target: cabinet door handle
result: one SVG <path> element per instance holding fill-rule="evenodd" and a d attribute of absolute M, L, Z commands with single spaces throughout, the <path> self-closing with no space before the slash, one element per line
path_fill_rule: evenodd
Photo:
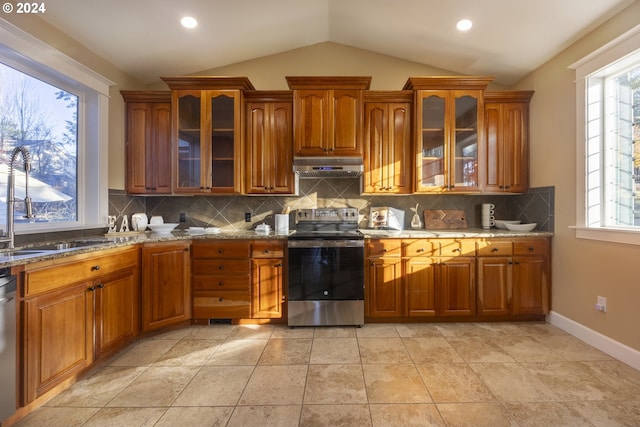
<path fill-rule="evenodd" d="M 492 252 L 497 252 L 500 250 L 498 248 L 494 248 L 493 247 Z"/>
<path fill-rule="evenodd" d="M 424 248 L 420 248 L 416 250 L 416 252 L 421 253 L 421 252 L 425 252 L 425 249 Z"/>
<path fill-rule="evenodd" d="M 218 284 L 218 286 L 223 286 L 223 281 L 220 281 Z"/>
<path fill-rule="evenodd" d="M 95 289 L 95 286 L 90 286 L 92 287 L 87 288 L 87 291 L 95 291 L 96 287 Z"/>
<path fill-rule="evenodd" d="M 219 302 L 223 302 L 224 300 L 224 298 L 223 297 L 219 297 Z"/>
<path fill-rule="evenodd" d="M 534 251 L 536 249 L 533 247 L 528 247 L 529 252 L 530 251 Z"/>
<path fill-rule="evenodd" d="M 223 254 L 224 252 L 224 250 L 222 249 L 218 249 L 218 254 Z"/>
<path fill-rule="evenodd" d="M 456 249 L 452 249 L 452 252 L 461 252 L 461 249 L 459 248 L 454 248 Z"/>
<path fill-rule="evenodd" d="M 102 283 L 98 284 L 96 287 L 99 289 L 100 289 L 104 288 L 104 284 Z"/>
<path fill-rule="evenodd" d="M 283 264 L 278 263 L 280 264 L 275 264 L 274 267 L 278 267 L 278 268 L 283 266 L 281 265 Z"/>
<path fill-rule="evenodd" d="M 223 264 L 222 266 L 221 264 L 218 268 L 220 269 L 218 270 L 223 270 L 224 268 Z"/>
<path fill-rule="evenodd" d="M 263 252 L 266 254 L 268 254 L 270 252 L 269 249 L 265 249 Z"/>
<path fill-rule="evenodd" d="M 91 271 L 96 271 L 100 270 L 100 265 L 96 265 L 91 267 Z"/>

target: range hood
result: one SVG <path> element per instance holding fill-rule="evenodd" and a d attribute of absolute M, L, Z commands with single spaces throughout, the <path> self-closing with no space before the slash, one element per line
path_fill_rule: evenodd
<path fill-rule="evenodd" d="M 358 157 L 294 157 L 293 164 L 293 171 L 301 178 L 356 178 L 361 176 L 364 170 L 363 163 L 363 159 Z"/>

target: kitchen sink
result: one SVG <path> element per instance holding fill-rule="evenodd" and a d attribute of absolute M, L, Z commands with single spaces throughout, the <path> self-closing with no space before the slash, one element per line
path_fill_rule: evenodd
<path fill-rule="evenodd" d="M 24 250 L 29 250 L 37 252 L 48 251 L 63 251 L 73 249 L 77 249 L 96 246 L 100 246 L 112 243 L 108 240 L 76 240 L 74 241 L 68 241 L 55 243 L 51 243 L 43 245 L 39 245 L 33 246 Z"/>
<path fill-rule="evenodd" d="M 24 249 L 19 249 L 17 250 L 12 250 L 5 252 L 0 253 L 0 256 L 8 257 L 29 255 L 40 254 L 48 251 L 44 250 Z"/>
<path fill-rule="evenodd" d="M 103 239 L 88 239 L 86 240 L 78 240 L 44 244 L 40 245 L 36 245 L 20 249 L 15 249 L 4 251 L 0 251 L 0 262 L 43 255 L 65 252 L 91 247 L 97 247 L 113 243 L 109 240 Z"/>

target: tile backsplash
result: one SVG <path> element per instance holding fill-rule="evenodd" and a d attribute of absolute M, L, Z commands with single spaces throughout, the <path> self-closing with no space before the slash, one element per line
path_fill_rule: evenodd
<path fill-rule="evenodd" d="M 229 230 L 250 229 L 263 222 L 272 223 L 274 214 L 282 212 L 287 206 L 291 209 L 325 207 L 355 207 L 360 211 L 361 227 L 367 227 L 369 208 L 373 206 L 388 206 L 405 210 L 405 229 L 409 229 L 412 215 L 410 208 L 418 206 L 419 213 L 426 209 L 464 209 L 469 228 L 480 228 L 480 207 L 482 203 L 495 203 L 495 217 L 499 219 L 520 219 L 523 223 L 536 222 L 538 230 L 554 232 L 554 187 L 531 188 L 528 193 L 516 195 L 457 195 L 453 194 L 441 195 L 367 196 L 360 194 L 360 180 L 352 178 L 339 179 L 300 179 L 298 196 L 129 196 L 123 191 L 111 190 L 109 214 L 118 216 L 118 225 L 123 216 L 139 212 L 163 216 L 166 222 L 179 222 L 179 213 L 186 213 L 186 221 L 179 228 L 194 226 L 216 226 Z M 245 222 L 246 212 L 251 213 L 251 222 Z"/>

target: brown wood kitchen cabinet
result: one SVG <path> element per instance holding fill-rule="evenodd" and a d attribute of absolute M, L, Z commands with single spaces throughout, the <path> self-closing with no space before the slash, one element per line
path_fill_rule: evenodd
<path fill-rule="evenodd" d="M 514 241 L 513 252 L 513 315 L 541 315 L 548 314 L 550 307 L 550 240 L 546 238 L 522 238 Z"/>
<path fill-rule="evenodd" d="M 365 131 L 364 144 L 364 165 L 363 194 L 410 194 L 412 190 L 411 158 L 412 154 L 411 132 L 413 96 L 412 91 L 400 91 L 378 92 L 366 91 L 364 98 L 365 121 L 364 126 Z"/>
<path fill-rule="evenodd" d="M 193 291 L 192 295 L 193 315 L 194 319 L 245 319 L 251 317 L 251 299 L 250 240 L 195 240 L 192 247 L 192 281 Z"/>
<path fill-rule="evenodd" d="M 124 249 L 113 249 L 23 265 L 18 275 L 22 282 L 21 309 L 20 307 L 22 344 L 20 348 L 20 391 L 20 404 L 25 405 L 66 382 L 88 368 L 95 361 L 122 347 L 137 335 L 139 327 L 139 252 L 137 246 Z"/>
<path fill-rule="evenodd" d="M 528 191 L 529 166 L 529 149 L 528 145 L 529 127 L 529 103 L 534 91 L 502 91 L 498 92 L 485 92 L 484 96 L 486 152 L 484 162 L 485 168 L 483 191 L 490 192 L 503 192 L 522 193 Z"/>
<path fill-rule="evenodd" d="M 437 314 L 441 316 L 472 316 L 476 314 L 476 291 L 475 282 L 476 278 L 475 239 L 439 239 L 440 253 L 438 260 L 438 267 L 436 297 Z"/>
<path fill-rule="evenodd" d="M 253 86 L 247 78 L 241 77 L 167 77 L 163 78 L 172 91 L 173 192 L 178 193 L 201 194 L 239 194 L 243 191 L 242 169 L 244 161 L 242 144 L 244 126 L 242 108 L 243 90 L 254 90 Z"/>
<path fill-rule="evenodd" d="M 262 318 L 279 319 L 284 317 L 284 296 L 283 292 L 284 276 L 284 242 L 281 240 L 258 240 L 251 243 L 251 270 L 252 318 Z"/>
<path fill-rule="evenodd" d="M 437 282 L 438 278 L 437 274 L 438 266 L 439 244 L 435 241 L 426 239 L 403 240 L 403 255 L 404 279 L 406 306 L 405 315 L 410 318 L 424 316 L 431 317 L 438 315 L 437 298 Z"/>
<path fill-rule="evenodd" d="M 479 316 L 504 316 L 512 313 L 513 291 L 512 269 L 513 265 L 513 242 L 509 239 L 504 240 L 494 239 L 478 241 L 477 254 L 477 272 L 478 276 L 477 285 L 477 312 Z"/>
<path fill-rule="evenodd" d="M 131 194 L 167 194 L 171 193 L 171 164 L 171 93 L 167 91 L 121 91 L 126 107 L 126 191 Z"/>
<path fill-rule="evenodd" d="M 363 153 L 362 131 L 363 127 L 363 91 L 369 88 L 372 77 L 296 77 L 286 76 L 289 88 L 293 90 L 293 96 L 294 156 L 348 156 L 361 157 Z"/>
<path fill-rule="evenodd" d="M 245 135 L 246 165 L 245 169 L 246 181 L 245 187 L 248 194 L 294 194 L 296 190 L 295 181 L 295 175 L 292 168 L 293 158 L 293 139 L 292 116 L 293 104 L 291 91 L 247 91 L 245 95 L 245 108 L 246 128 Z"/>
<path fill-rule="evenodd" d="M 474 316 L 476 307 L 475 282 L 475 240 L 469 239 L 370 239 L 367 245 L 368 266 L 367 285 L 368 318 L 383 318 L 452 317 L 465 317 Z"/>
<path fill-rule="evenodd" d="M 404 308 L 404 294 L 402 278 L 402 241 L 398 239 L 371 239 L 366 242 L 366 257 L 367 261 L 365 289 L 366 293 L 365 302 L 365 311 L 370 318 L 397 318 L 403 316 Z"/>
<path fill-rule="evenodd" d="M 187 321 L 191 319 L 190 241 L 175 241 L 170 242 L 145 243 L 142 248 L 142 331 L 150 331 Z"/>
<path fill-rule="evenodd" d="M 507 315 L 520 316 L 539 316 L 549 313 L 549 239 L 541 237 L 540 238 L 504 239 L 492 239 L 478 242 L 478 316 L 503 316 Z"/>
<path fill-rule="evenodd" d="M 479 77 L 469 76 L 453 77 L 438 76 L 434 77 L 410 77 L 403 88 L 415 91 L 415 125 L 416 193 L 451 192 L 480 192 L 482 183 L 482 161 L 484 161 L 484 121 L 483 92 L 487 85 L 492 81 L 492 77 Z"/>

